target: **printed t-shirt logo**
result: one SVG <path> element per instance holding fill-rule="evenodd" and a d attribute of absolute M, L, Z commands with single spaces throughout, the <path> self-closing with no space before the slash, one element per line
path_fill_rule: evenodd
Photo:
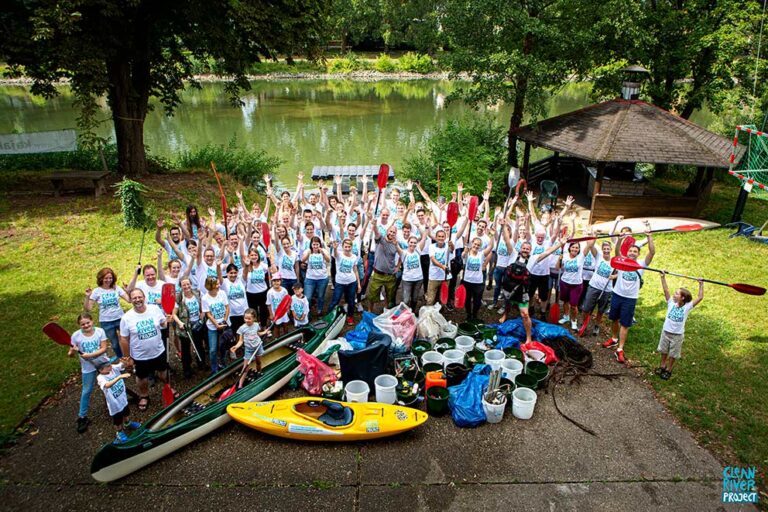
<path fill-rule="evenodd" d="M 578 270 L 578 264 L 577 260 L 573 259 L 565 262 L 563 268 L 565 272 L 577 272 Z"/>
<path fill-rule="evenodd" d="M 243 288 L 239 285 L 234 284 L 229 286 L 229 290 L 228 299 L 241 299 L 245 297 Z"/>
<path fill-rule="evenodd" d="M 116 292 L 110 292 L 102 294 L 101 299 L 101 304 L 104 309 L 109 309 L 113 308 L 118 307 L 118 296 Z"/>
<path fill-rule="evenodd" d="M 211 303 L 210 308 L 211 314 L 217 319 L 223 319 L 225 312 L 225 306 L 223 302 Z"/>
<path fill-rule="evenodd" d="M 142 320 L 139 320 L 136 324 L 137 335 L 139 340 L 145 340 L 150 339 L 158 335 L 158 331 L 154 319 L 146 319 Z"/>
<path fill-rule="evenodd" d="M 281 268 L 289 271 L 293 270 L 294 264 L 294 260 L 287 255 L 283 257 L 281 264 Z"/>
<path fill-rule="evenodd" d="M 338 272 L 343 273 L 352 273 L 353 263 L 353 259 L 351 258 L 342 257 L 339 263 L 338 268 Z"/>
<path fill-rule="evenodd" d="M 258 268 L 250 272 L 250 281 L 252 284 L 261 283 L 265 281 L 265 272 L 263 268 Z"/>
<path fill-rule="evenodd" d="M 597 274 L 602 277 L 606 278 L 610 276 L 611 272 L 611 268 L 609 264 L 604 261 L 601 261 L 597 269 Z"/>
<path fill-rule="evenodd" d="M 304 314 L 304 305 L 302 301 L 298 301 L 293 303 L 293 310 L 296 315 L 301 316 Z"/>
<path fill-rule="evenodd" d="M 311 254 L 308 261 L 310 269 L 317 270 L 321 270 L 323 267 L 323 256 L 320 254 Z"/>
<path fill-rule="evenodd" d="M 405 260 L 406 268 L 408 270 L 413 270 L 418 268 L 419 266 L 420 261 L 420 257 L 417 253 L 412 255 L 408 255 Z"/>
<path fill-rule="evenodd" d="M 471 257 L 471 255 L 468 259 L 467 264 L 467 270 L 472 271 L 476 271 L 474 272 L 480 271 L 481 265 L 481 261 L 479 257 Z"/>
<path fill-rule="evenodd" d="M 623 281 L 634 282 L 638 280 L 639 274 L 635 271 L 631 271 L 633 272 L 622 272 L 622 279 Z"/>
<path fill-rule="evenodd" d="M 111 392 L 113 397 L 116 399 L 125 392 L 125 387 L 123 379 L 121 379 L 111 386 L 109 389 Z"/>
<path fill-rule="evenodd" d="M 675 304 L 669 311 L 668 317 L 671 321 L 678 322 L 682 322 L 684 318 L 684 307 L 680 307 Z"/>

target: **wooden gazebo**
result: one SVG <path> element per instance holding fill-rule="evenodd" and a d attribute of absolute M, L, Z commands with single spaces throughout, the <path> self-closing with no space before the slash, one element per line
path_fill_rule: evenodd
<path fill-rule="evenodd" d="M 657 216 L 696 217 L 704 206 L 711 190 L 715 168 L 728 168 L 732 142 L 672 113 L 643 101 L 617 98 L 519 128 L 515 135 L 525 142 L 523 175 L 527 177 L 530 170 L 530 149 L 532 145 L 553 151 L 556 155 L 549 159 L 551 166 L 557 167 L 559 154 L 571 155 L 583 163 L 578 168 L 583 170 L 582 182 L 591 198 L 590 222 L 599 222 L 613 219 L 618 213 L 627 217 Z M 682 196 L 665 195 L 650 188 L 644 180 L 632 180 L 610 179 L 606 174 L 606 167 L 618 164 L 631 169 L 636 163 L 693 165 L 697 167 L 696 176 Z"/>

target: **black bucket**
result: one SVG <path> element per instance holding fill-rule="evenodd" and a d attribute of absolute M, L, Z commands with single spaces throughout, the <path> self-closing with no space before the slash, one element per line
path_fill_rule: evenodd
<path fill-rule="evenodd" d="M 462 383 L 466 378 L 470 370 L 464 365 L 460 363 L 451 363 L 446 366 L 446 378 L 448 387 L 457 385 Z"/>

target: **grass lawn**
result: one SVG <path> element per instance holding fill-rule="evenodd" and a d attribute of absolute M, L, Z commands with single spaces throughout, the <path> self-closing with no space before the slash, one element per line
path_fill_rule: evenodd
<path fill-rule="evenodd" d="M 94 283 L 96 271 L 103 266 L 113 266 L 120 282 L 127 281 L 138 256 L 141 233 L 123 228 L 117 201 L 108 196 L 99 200 L 79 195 L 58 199 L 33 194 L 0 198 L 0 306 L 9 336 L 0 348 L 4 368 L 0 375 L 0 436 L 11 436 L 14 428 L 36 404 L 59 388 L 64 380 L 78 373 L 77 360 L 65 358 L 65 350 L 43 336 L 39 328 L 53 318 L 69 329 L 74 330 L 85 287 Z M 637 316 L 639 322 L 631 332 L 626 352 L 633 364 L 639 365 L 662 399 L 682 423 L 725 461 L 759 467 L 765 490 L 765 470 L 768 465 L 768 382 L 764 376 L 768 361 L 768 337 L 763 316 L 768 308 L 768 297 L 745 296 L 727 288 L 709 285 L 705 289 L 705 300 L 689 317 L 683 358 L 670 381 L 664 382 L 651 375 L 658 362 L 655 350 L 665 310 L 658 275 L 648 271 Z M 768 246 L 741 239 L 728 240 L 729 229 L 659 236 L 655 267 L 732 282 L 745 282 L 768 287 Z M 153 176 L 143 180 L 153 191 L 151 195 L 159 211 L 180 210 L 190 202 L 202 207 L 218 204 L 215 181 L 209 174 Z M 734 180 L 717 185 L 705 217 L 721 222 L 728 222 L 738 191 Z M 768 218 L 768 202 L 749 198 L 745 220 L 758 225 Z M 144 261 L 152 261 L 157 253 L 152 231 L 147 233 Z M 695 291 L 695 282 L 670 278 L 670 286 L 687 286 Z M 227 189 L 232 193 L 236 186 L 227 179 Z M 682 184 L 668 183 L 667 188 L 680 188 Z M 170 191 L 169 183 L 177 183 L 175 191 Z"/>

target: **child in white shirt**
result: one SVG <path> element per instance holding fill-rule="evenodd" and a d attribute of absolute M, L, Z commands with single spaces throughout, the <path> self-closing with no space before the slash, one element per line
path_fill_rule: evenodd
<path fill-rule="evenodd" d="M 678 288 L 671 297 L 666 280 L 666 273 L 662 271 L 661 278 L 662 286 L 667 303 L 667 311 L 657 350 L 661 355 L 660 367 L 655 372 L 662 380 L 667 380 L 671 377 L 673 365 L 681 356 L 681 349 L 684 338 L 685 323 L 691 310 L 704 299 L 703 279 L 699 279 L 699 290 L 697 298 L 693 300 L 691 292 L 684 288 Z"/>

